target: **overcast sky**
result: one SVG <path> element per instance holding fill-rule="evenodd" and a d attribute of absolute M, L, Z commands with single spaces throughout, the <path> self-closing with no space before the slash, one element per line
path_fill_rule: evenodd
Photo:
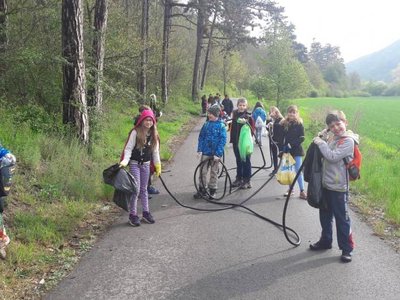
<path fill-rule="evenodd" d="M 380 50 L 400 39 L 400 0 L 381 0 L 377 1 L 371 0 L 274 0 L 285 8 L 285 14 L 290 22 L 294 24 L 296 28 L 297 41 L 309 48 L 314 38 L 323 45 L 329 43 L 334 46 L 339 46 L 343 59 L 347 62 Z"/>

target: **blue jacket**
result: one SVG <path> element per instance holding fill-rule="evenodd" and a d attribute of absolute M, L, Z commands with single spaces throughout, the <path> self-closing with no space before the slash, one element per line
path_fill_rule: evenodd
<path fill-rule="evenodd" d="M 0 159 L 7 154 L 10 153 L 9 150 L 1 146 L 1 143 L 0 146 Z"/>
<path fill-rule="evenodd" d="M 223 157 L 224 148 L 226 141 L 226 129 L 222 121 L 219 120 L 215 121 L 207 121 L 203 126 L 200 132 L 198 140 L 198 152 L 202 152 L 203 155 L 211 156 L 215 155 L 219 157 Z"/>
<path fill-rule="evenodd" d="M 258 117 L 260 117 L 264 123 L 265 122 L 266 122 L 267 117 L 266 114 L 265 110 L 261 107 L 257 107 L 252 113 L 252 117 L 255 122 L 256 122 Z"/>

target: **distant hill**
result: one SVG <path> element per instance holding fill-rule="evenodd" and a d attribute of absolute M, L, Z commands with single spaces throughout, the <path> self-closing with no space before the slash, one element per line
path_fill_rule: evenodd
<path fill-rule="evenodd" d="M 374 53 L 367 55 L 350 62 L 346 64 L 346 69 L 348 74 L 352 72 L 357 72 L 360 76 L 362 80 L 372 80 L 389 82 L 392 80 L 391 76 L 391 72 L 400 62 L 400 39 L 398 41 L 383 49 Z"/>

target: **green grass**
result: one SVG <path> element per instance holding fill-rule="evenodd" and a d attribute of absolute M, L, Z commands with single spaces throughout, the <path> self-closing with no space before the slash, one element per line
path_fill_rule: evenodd
<path fill-rule="evenodd" d="M 400 150 L 400 135 L 398 118 L 400 114 L 400 97 L 371 97 L 369 98 L 353 98 L 339 99 L 335 98 L 309 99 L 300 99 L 293 102 L 299 106 L 301 115 L 304 118 L 307 138 L 304 145 L 308 145 L 313 137 L 325 126 L 324 119 L 327 111 L 331 109 L 338 109 L 344 111 L 349 122 L 348 128 L 360 135 L 360 148 L 363 154 L 362 179 L 351 184 L 353 191 L 364 194 L 368 200 L 367 205 L 383 207 L 387 218 L 400 225 L 400 189 L 398 185 L 400 170 L 399 154 Z"/>

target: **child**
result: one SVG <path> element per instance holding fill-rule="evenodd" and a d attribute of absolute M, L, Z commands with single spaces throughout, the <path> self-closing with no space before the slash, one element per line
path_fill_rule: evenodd
<path fill-rule="evenodd" d="M 8 193 L 8 188 L 9 188 L 3 180 L 2 168 L 7 168 L 15 165 L 16 160 L 14 155 L 10 153 L 11 152 L 0 144 L 0 258 L 5 259 L 6 257 L 6 246 L 10 243 L 10 239 L 6 232 L 3 219 L 3 214 L 5 202 L 5 199 Z"/>
<path fill-rule="evenodd" d="M 194 198 L 198 199 L 206 196 L 206 189 L 208 185 L 210 198 L 213 199 L 217 190 L 218 168 L 219 162 L 223 154 L 226 141 L 226 130 L 223 122 L 219 117 L 221 112 L 219 105 L 213 105 L 208 110 L 208 121 L 203 126 L 200 132 L 198 140 L 198 147 L 197 151 L 200 156 L 201 154 L 201 162 L 213 158 L 213 160 L 208 163 L 203 164 L 203 167 L 200 168 L 199 183 L 199 191 L 194 196 Z M 210 168 L 210 179 L 207 185 L 207 173 Z"/>
<path fill-rule="evenodd" d="M 152 179 L 154 172 L 154 163 L 152 159 L 151 158 L 150 165 L 150 173 L 147 191 L 148 189 L 148 194 L 158 194 L 160 193 L 158 189 L 152 185 Z M 141 105 L 138 110 L 139 110 L 139 114 L 134 118 L 134 125 L 136 126 L 141 114 L 144 110 L 152 110 L 150 106 L 145 105 Z M 151 196 L 149 196 L 149 199 L 151 199 Z M 154 115 L 154 110 L 153 113 Z M 157 122 L 157 117 L 156 120 Z"/>
<path fill-rule="evenodd" d="M 304 132 L 303 122 L 299 115 L 298 108 L 294 105 L 290 105 L 287 109 L 287 116 L 280 123 L 283 127 L 283 133 L 284 137 L 283 142 L 283 152 L 291 154 L 295 160 L 295 169 L 297 173 L 302 164 L 302 156 L 304 156 L 304 151 L 301 144 L 305 141 Z M 306 200 L 307 196 L 304 190 L 304 183 L 303 174 L 301 173 L 297 180 L 300 190 L 299 198 Z M 285 196 L 287 196 L 289 192 L 285 192 Z"/>
<path fill-rule="evenodd" d="M 270 150 L 272 154 L 272 157 L 274 169 L 270 175 L 274 174 L 277 170 L 278 164 L 278 153 L 282 151 L 283 135 L 283 128 L 280 124 L 283 118 L 282 114 L 276 106 L 271 106 L 269 111 L 270 123 L 268 124 L 269 136 L 270 136 L 269 141 Z"/>
<path fill-rule="evenodd" d="M 313 142 L 317 144 L 323 156 L 323 172 L 322 176 L 323 194 L 327 204 L 327 210 L 320 209 L 319 213 L 322 230 L 321 236 L 318 242 L 310 245 L 310 250 L 323 250 L 332 248 L 332 226 L 333 216 L 335 218 L 338 246 L 342 250 L 341 261 L 346 262 L 351 262 L 354 245 L 351 228 L 351 224 L 348 212 L 348 197 L 349 181 L 348 172 L 344 162 L 345 158 L 353 158 L 354 145 L 359 143 L 358 135 L 346 129 L 347 122 L 345 114 L 341 111 L 334 111 L 329 113 L 326 118 L 326 123 L 329 129 L 323 131 L 321 137 L 314 138 Z M 333 132 L 333 137 L 327 142 L 327 131 Z"/>
<path fill-rule="evenodd" d="M 159 153 L 159 139 L 156 124 L 155 116 L 151 110 L 144 110 L 141 114 L 137 122 L 137 124 L 130 132 L 123 151 L 120 164 L 122 167 L 126 167 L 129 162 L 130 172 L 135 178 L 139 189 L 139 193 L 133 196 L 130 202 L 130 206 L 129 223 L 133 226 L 140 226 L 140 220 L 137 214 L 137 202 L 138 198 L 141 200 L 143 213 L 142 221 L 152 224 L 155 222 L 149 210 L 148 195 L 147 187 L 150 173 L 150 162 L 151 158 L 154 160 L 155 172 L 158 177 L 161 173 L 161 165 Z"/>
<path fill-rule="evenodd" d="M 201 98 L 201 107 L 202 111 L 201 116 L 206 116 L 207 106 L 207 99 L 206 95 L 203 95 Z"/>
<path fill-rule="evenodd" d="M 247 123 L 254 129 L 254 122 L 250 115 L 247 111 L 247 100 L 243 98 L 239 98 L 237 102 L 237 109 L 233 111 L 232 122 L 230 133 L 230 143 L 232 143 L 237 165 L 237 171 L 236 180 L 231 185 L 235 187 L 239 187 L 243 189 L 247 188 L 251 188 L 250 177 L 251 179 L 251 166 L 250 155 L 246 157 L 246 161 L 242 161 L 239 150 L 238 146 L 240 133 L 242 126 Z"/>
<path fill-rule="evenodd" d="M 266 113 L 263 106 L 261 102 L 257 102 L 252 113 L 252 117 L 255 122 L 255 127 L 256 133 L 255 135 L 257 143 L 261 146 L 262 146 L 262 139 L 261 141 L 262 134 L 262 130 L 265 125 L 267 118 Z"/>

